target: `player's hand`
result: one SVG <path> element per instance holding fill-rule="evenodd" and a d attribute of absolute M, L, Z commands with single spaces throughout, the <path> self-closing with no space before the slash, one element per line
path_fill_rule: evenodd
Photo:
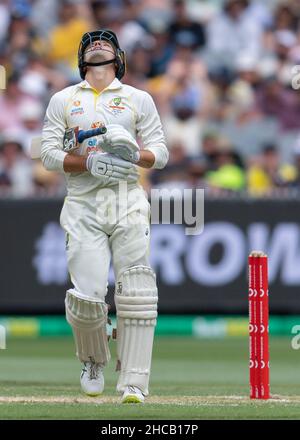
<path fill-rule="evenodd" d="M 104 184 L 113 183 L 117 183 L 121 180 L 124 180 L 132 182 L 136 182 L 138 179 L 138 173 L 135 166 L 131 163 L 113 155 L 108 153 L 93 152 L 87 157 L 86 164 L 87 170 L 95 177 L 103 181 Z"/>
<path fill-rule="evenodd" d="M 124 128 L 123 126 L 115 124 L 110 124 L 106 126 L 107 132 L 98 139 L 97 146 L 101 148 L 104 151 L 118 156 L 125 160 L 133 163 L 137 163 L 140 158 L 139 145 L 129 131 Z"/>

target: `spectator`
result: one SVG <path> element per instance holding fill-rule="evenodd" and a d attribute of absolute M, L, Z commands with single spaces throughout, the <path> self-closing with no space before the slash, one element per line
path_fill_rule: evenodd
<path fill-rule="evenodd" d="M 145 89 L 147 88 L 147 78 L 149 77 L 151 68 L 151 54 L 152 44 L 150 40 L 150 46 L 148 41 L 143 40 L 135 46 L 130 54 L 127 54 L 128 60 L 126 76 L 124 81 L 128 84 Z"/>
<path fill-rule="evenodd" d="M 224 65 L 230 69 L 234 69 L 236 58 L 242 54 L 255 57 L 259 57 L 261 51 L 262 39 L 262 28 L 260 23 L 253 21 L 251 16 L 247 14 L 248 0 L 226 0 L 223 12 L 212 19 L 207 28 L 209 62 L 213 68 Z"/>
<path fill-rule="evenodd" d="M 296 34 L 290 31 L 286 30 L 287 31 L 279 31 L 275 32 L 274 36 L 275 42 L 275 55 L 278 62 L 277 67 L 277 76 L 280 81 L 286 86 L 290 86 L 291 78 L 291 71 L 295 63 L 292 61 L 292 57 L 295 50 L 298 42 Z"/>
<path fill-rule="evenodd" d="M 0 190 L 3 195 L 13 197 L 25 197 L 32 196 L 34 192 L 34 189 L 32 181 L 32 165 L 30 160 L 25 157 L 22 146 L 20 143 L 12 139 L 7 138 L 0 146 Z"/>
<path fill-rule="evenodd" d="M 132 53 L 135 47 L 139 44 L 147 44 L 148 41 L 152 42 L 153 46 L 155 39 L 149 35 L 139 22 L 137 17 L 138 13 L 138 8 L 133 4 L 123 1 L 127 6 L 117 7 L 108 7 L 107 18 L 109 22 L 109 28 L 117 34 L 120 45 L 128 54 Z M 100 21 L 100 27 L 104 27 Z"/>
<path fill-rule="evenodd" d="M 28 11 L 20 11 L 16 10 L 11 16 L 11 19 L 8 31 L 7 39 L 5 44 L 7 53 L 9 54 L 12 69 L 20 74 L 26 65 L 29 56 L 38 50 L 39 44 L 36 34 L 31 25 L 28 15 Z"/>
<path fill-rule="evenodd" d="M 203 26 L 199 23 L 192 20 L 188 15 L 185 0 L 174 0 L 174 17 L 170 25 L 168 30 L 170 37 L 170 39 L 173 44 L 177 44 L 183 42 L 188 42 L 189 44 L 194 50 L 202 48 L 205 44 L 205 32 Z"/>
<path fill-rule="evenodd" d="M 208 163 L 205 161 L 204 156 L 197 156 L 199 157 L 194 157 L 190 159 L 190 162 L 188 167 L 189 181 L 189 187 L 194 188 L 205 188 L 205 174 L 207 173 L 208 167 Z"/>
<path fill-rule="evenodd" d="M 207 172 L 205 177 L 209 188 L 216 194 L 221 194 L 241 191 L 245 189 L 246 183 L 246 177 L 240 157 L 235 153 L 232 147 L 226 146 L 220 148 L 216 155 L 216 170 Z"/>
<path fill-rule="evenodd" d="M 171 146 L 169 162 L 165 168 L 159 172 L 157 170 L 153 170 L 150 176 L 150 179 L 153 187 L 176 188 L 183 189 L 188 186 L 189 176 L 188 172 L 190 163 L 189 159 L 186 155 L 184 145 L 180 143 L 176 143 Z"/>
<path fill-rule="evenodd" d="M 278 119 L 281 131 L 296 130 L 300 129 L 300 92 L 291 89 L 287 89 L 280 83 L 276 77 L 272 77 L 265 81 L 259 89 L 257 95 L 257 105 L 261 112 L 269 116 L 272 116 Z"/>
<path fill-rule="evenodd" d="M 1 47 L 5 39 L 9 25 L 10 19 L 9 11 L 7 5 L 6 6 L 7 2 L 6 0 L 0 0 L 0 47 Z"/>
<path fill-rule="evenodd" d="M 213 171 L 217 169 L 218 165 L 217 159 L 220 146 L 220 139 L 218 135 L 214 132 L 208 132 L 204 134 L 202 144 L 202 153 L 201 155 L 203 159 L 206 163 L 207 171 Z"/>
<path fill-rule="evenodd" d="M 195 155 L 199 150 L 199 145 L 201 141 L 202 131 L 202 125 L 199 118 L 199 114 L 203 105 L 203 95 L 201 86 L 192 80 L 189 69 L 184 69 L 184 64 L 182 64 L 182 69 L 181 73 L 178 77 L 175 90 L 170 98 L 170 112 L 163 119 L 167 139 L 170 144 L 174 143 L 176 140 L 183 143 L 187 155 Z"/>
<path fill-rule="evenodd" d="M 298 4 L 295 9 L 292 5 L 287 3 L 279 4 L 274 13 L 274 31 L 290 31 L 297 32 L 299 24 L 298 23 L 299 16 L 296 12 L 298 8 Z"/>
<path fill-rule="evenodd" d="M 71 80 L 75 78 L 80 79 L 77 71 L 77 58 L 78 44 L 83 34 L 88 30 L 89 26 L 87 22 L 78 15 L 76 4 L 73 0 L 62 0 L 59 12 L 60 22 L 50 33 L 49 48 L 48 50 L 49 56 L 53 63 L 67 75 Z"/>
<path fill-rule="evenodd" d="M 266 145 L 262 154 L 255 163 L 251 165 L 248 174 L 248 190 L 251 195 L 258 196 L 270 195 L 275 189 L 283 189 L 293 181 L 295 173 L 290 165 L 280 163 L 280 157 L 276 146 L 272 145 Z"/>
<path fill-rule="evenodd" d="M 20 116 L 22 123 L 19 133 L 20 137 L 22 141 L 24 151 L 27 156 L 30 157 L 30 152 L 31 142 L 34 137 L 40 136 L 42 128 L 42 120 L 44 112 L 43 108 L 39 102 L 24 102 L 20 108 Z"/>
<path fill-rule="evenodd" d="M 111 24 L 110 20 L 111 4 L 114 3 L 109 0 L 92 0 L 90 1 L 91 11 L 91 17 L 93 21 L 93 28 L 109 28 L 110 24 Z M 116 3 L 120 5 L 120 2 Z"/>
<path fill-rule="evenodd" d="M 153 48 L 151 54 L 151 65 L 150 76 L 153 77 L 160 75 L 164 73 L 166 69 L 168 64 L 172 58 L 174 53 L 174 49 L 170 43 L 169 39 L 169 35 L 167 29 L 167 25 L 162 19 L 157 19 L 151 23 L 149 31 L 154 37 L 154 41 Z"/>
<path fill-rule="evenodd" d="M 228 111 L 227 116 L 239 116 L 245 111 L 250 111 L 255 109 L 255 89 L 259 81 L 257 70 L 258 61 L 250 56 L 241 56 L 237 59 L 236 70 L 237 77 L 236 78 L 229 87 L 227 91 L 228 107 Z"/>
<path fill-rule="evenodd" d="M 289 178 L 290 186 L 298 190 L 300 190 L 300 137 L 299 137 L 296 142 L 293 153 L 293 156 L 294 160 L 293 167 L 290 167 L 290 173 Z"/>
<path fill-rule="evenodd" d="M 39 57 L 35 55 L 30 57 L 29 58 L 25 69 L 19 83 L 20 90 L 34 98 L 46 103 L 49 96 L 67 86 L 67 80 L 63 74 L 53 68 L 43 57 Z"/>
<path fill-rule="evenodd" d="M 33 166 L 33 180 L 35 187 L 35 194 L 41 197 L 41 196 L 49 196 L 47 197 L 63 196 L 63 198 L 66 194 L 63 176 L 60 174 L 55 172 L 49 171 L 45 169 L 40 161 L 37 161 Z"/>
<path fill-rule="evenodd" d="M 58 19 L 59 2 L 56 0 L 49 2 L 49 0 L 35 0 L 34 5 L 31 12 L 30 19 L 31 23 L 33 27 L 36 31 L 39 37 L 46 39 L 48 35 L 52 28 L 56 26 Z"/>
<path fill-rule="evenodd" d="M 22 127 L 22 123 L 20 113 L 20 108 L 28 98 L 20 89 L 19 84 L 19 75 L 13 74 L 8 78 L 7 83 L 7 87 L 5 92 L 0 93 L 0 112 L 1 116 L 0 121 L 0 131 L 17 131 Z"/>

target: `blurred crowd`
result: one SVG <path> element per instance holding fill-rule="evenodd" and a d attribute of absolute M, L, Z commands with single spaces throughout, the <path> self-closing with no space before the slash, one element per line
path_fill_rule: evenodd
<path fill-rule="evenodd" d="M 5 67 L 7 83 L 5 90 L 0 90 L 0 197 L 62 196 L 65 192 L 63 175 L 47 172 L 38 161 L 30 160 L 30 144 L 33 137 L 40 135 L 45 109 L 52 95 L 63 88 L 80 81 L 77 65 L 77 51 L 80 38 L 85 31 L 108 27 L 117 33 L 121 46 L 127 53 L 127 72 L 123 82 L 148 91 L 153 97 L 159 109 L 170 154 L 169 165 L 162 171 L 142 171 L 142 182 L 147 189 L 164 187 L 175 188 L 205 188 L 210 194 L 223 196 L 247 193 L 254 196 L 285 195 L 300 190 L 300 7 L 299 0 L 163 0 L 0 0 L 0 65 Z"/>

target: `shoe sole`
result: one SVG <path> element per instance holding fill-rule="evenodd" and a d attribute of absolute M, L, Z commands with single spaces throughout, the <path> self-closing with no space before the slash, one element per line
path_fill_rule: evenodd
<path fill-rule="evenodd" d="M 103 391 L 97 392 L 89 392 L 85 391 L 81 386 L 81 390 L 84 395 L 91 397 L 97 397 L 102 395 L 104 391 L 104 386 L 102 390 Z"/>
<path fill-rule="evenodd" d="M 123 401 L 122 399 L 122 403 L 131 403 L 140 404 L 145 403 L 136 396 L 132 395 L 129 395 L 125 397 Z"/>
<path fill-rule="evenodd" d="M 102 393 L 83 393 L 86 395 L 90 397 L 97 397 L 102 395 Z"/>

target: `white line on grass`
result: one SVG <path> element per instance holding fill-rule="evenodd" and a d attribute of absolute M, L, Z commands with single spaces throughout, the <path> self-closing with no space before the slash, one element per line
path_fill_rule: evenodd
<path fill-rule="evenodd" d="M 232 396 L 221 396 L 215 395 L 213 396 L 149 396 L 146 401 L 147 404 L 166 405 L 189 406 L 231 406 L 233 407 L 241 405 L 254 405 L 258 404 L 262 405 L 273 404 L 300 404 L 300 396 L 281 396 L 275 395 L 269 400 L 253 400 L 246 396 L 230 395 Z M 120 398 L 115 396 L 87 397 L 53 396 L 42 397 L 40 396 L 0 396 L 0 404 L 16 403 L 33 404 L 85 404 L 94 404 L 98 405 L 109 404 L 120 404 Z"/>

